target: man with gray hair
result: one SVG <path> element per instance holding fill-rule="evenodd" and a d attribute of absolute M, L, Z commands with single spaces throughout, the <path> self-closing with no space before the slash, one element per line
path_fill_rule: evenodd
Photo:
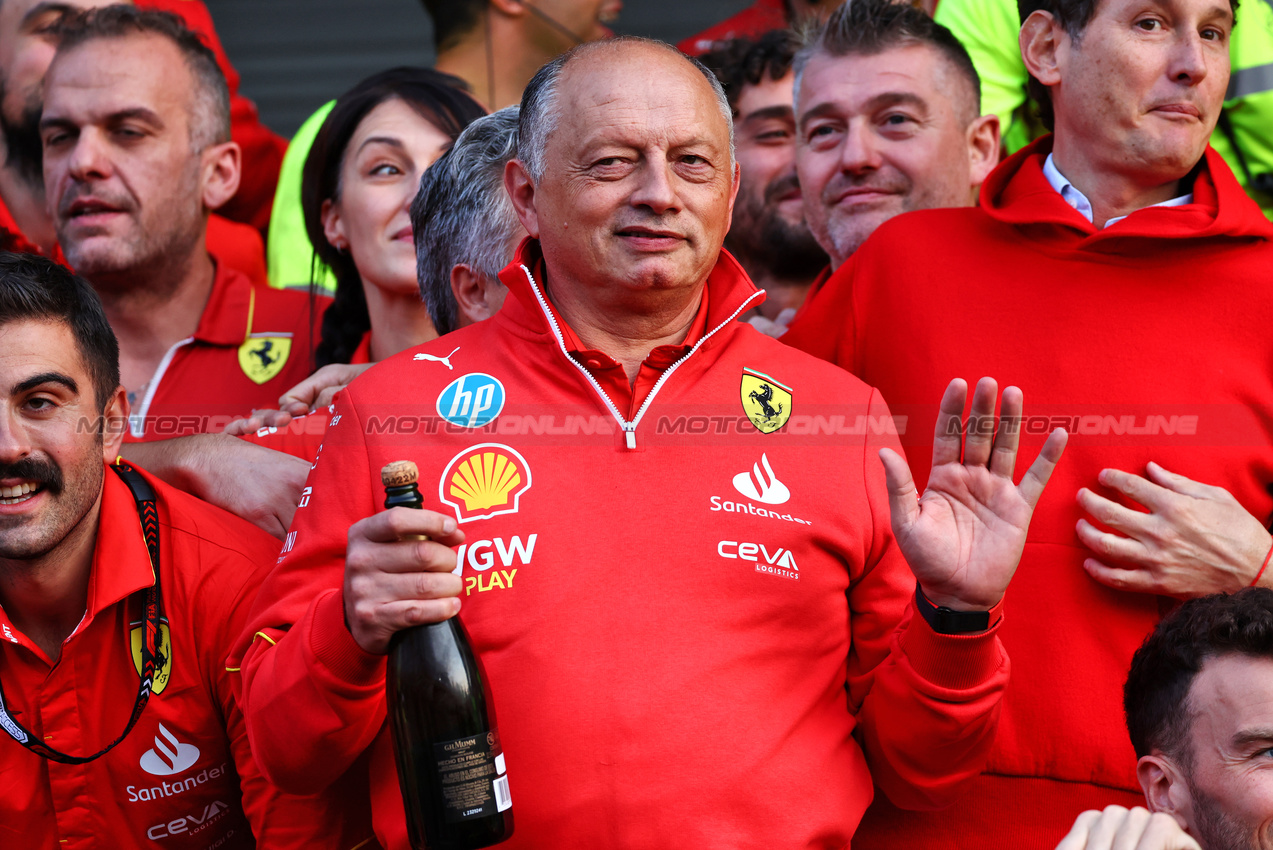
<path fill-rule="evenodd" d="M 1015 487 L 1015 429 L 992 433 L 997 387 L 990 378 L 977 385 L 968 440 L 945 438 L 932 487 L 920 503 L 878 394 L 846 373 L 764 336 L 736 318 L 763 297 L 722 246 L 738 185 L 727 102 L 711 72 L 662 43 L 623 38 L 576 49 L 542 69 L 524 92 L 517 158 L 506 165 L 504 186 L 529 237 L 501 276 L 509 295 L 497 315 L 376 364 L 342 393 L 278 566 L 266 581 L 229 665 L 241 668 L 249 734 L 270 777 L 297 793 L 318 791 L 350 770 L 369 770 L 379 841 L 390 850 L 421 845 L 407 831 L 386 727 L 384 656 L 394 633 L 462 613 L 498 704 L 498 735 L 469 775 L 484 777 L 462 818 L 513 805 L 520 847 L 845 847 L 871 797 L 872 778 L 902 805 L 936 807 L 977 770 L 992 739 L 1008 666 L 996 637 L 1000 606 L 1035 504 L 1065 441 L 1057 434 Z M 383 465 L 406 458 L 418 466 L 425 510 L 381 510 Z M 968 386 L 955 380 L 942 402 L 957 435 Z M 1010 425 L 1022 411 L 1020 393 L 1003 393 L 1003 417 Z M 814 418 L 841 423 L 833 435 L 810 436 Z"/>
<path fill-rule="evenodd" d="M 890 0 L 854 0 L 835 11 L 823 27 L 815 31 L 795 58 L 796 166 L 810 230 L 831 258 L 830 271 L 836 271 L 879 226 L 892 217 L 911 210 L 972 206 L 978 188 L 999 160 L 998 118 L 980 113 L 979 79 L 965 49 L 951 34 L 922 11 Z M 817 298 L 826 275 L 816 281 L 786 341 L 817 352 L 807 340 L 807 319 L 820 314 Z"/>
<path fill-rule="evenodd" d="M 450 149 L 425 172 L 410 211 L 416 247 L 418 278 L 422 295 L 439 336 L 491 316 L 501 307 L 507 290 L 498 277 L 525 235 L 502 184 L 505 165 L 517 155 L 517 131 L 519 108 L 515 104 L 477 120 L 464 130 Z"/>
<path fill-rule="evenodd" d="M 210 256 L 206 246 L 209 213 L 235 194 L 240 176 L 240 147 L 229 138 L 229 90 L 212 53 L 175 15 L 112 5 L 64 21 L 59 48 L 46 76 L 44 109 L 40 122 L 46 191 L 60 244 L 69 262 L 98 291 L 120 345 L 122 380 L 133 407 L 129 439 L 144 440 L 221 430 L 235 416 L 270 404 L 311 370 L 312 327 L 305 295 L 256 289 L 246 276 Z"/>

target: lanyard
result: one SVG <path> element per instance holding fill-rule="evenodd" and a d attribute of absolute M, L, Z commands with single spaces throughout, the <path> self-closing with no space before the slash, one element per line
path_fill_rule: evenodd
<path fill-rule="evenodd" d="M 139 718 L 149 699 L 159 656 L 161 644 L 160 622 L 163 612 L 160 584 L 159 532 L 155 492 L 135 469 L 120 460 L 112 468 L 129 488 L 135 500 L 155 579 L 153 585 L 140 591 L 143 601 L 144 632 L 141 649 L 142 661 L 139 687 L 132 713 L 125 729 L 117 739 L 95 754 L 84 757 L 73 756 L 62 753 L 43 743 L 13 717 L 6 706 L 3 688 L 0 686 L 0 727 L 26 749 L 48 760 L 66 764 L 83 764 L 91 762 L 107 753 L 126 738 Z"/>

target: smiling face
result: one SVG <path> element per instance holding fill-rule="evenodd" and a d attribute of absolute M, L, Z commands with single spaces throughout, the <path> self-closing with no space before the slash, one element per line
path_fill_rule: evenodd
<path fill-rule="evenodd" d="M 975 188 L 985 176 L 984 158 L 973 143 L 970 126 L 977 117 L 972 87 L 935 48 L 923 45 L 907 45 L 868 55 L 833 56 L 816 53 L 804 68 L 796 111 L 798 124 L 797 168 L 809 227 L 837 268 L 886 220 L 909 210 L 972 205 Z"/>
<path fill-rule="evenodd" d="M 1190 687 L 1187 705 L 1193 717 L 1187 746 L 1191 747 L 1190 763 L 1184 766 L 1188 797 L 1178 809 L 1189 831 L 1206 850 L 1267 850 L 1273 846 L 1273 658 L 1248 656 L 1234 653 L 1207 660 Z"/>
<path fill-rule="evenodd" d="M 205 185 L 210 178 L 209 162 L 223 146 L 211 146 L 201 153 L 193 150 L 190 127 L 196 82 L 178 48 L 161 35 L 141 34 L 87 42 L 58 57 L 49 72 L 42 126 L 46 194 L 64 253 L 79 273 L 99 284 L 99 276 L 136 271 L 163 263 L 186 262 L 199 244 L 206 223 Z"/>
<path fill-rule="evenodd" d="M 0 325 L 0 389 L 3 393 L 3 409 L 0 413 L 0 561 L 33 561 L 93 533 L 89 526 L 101 491 L 104 462 L 114 458 L 121 438 L 119 434 L 103 440 L 102 411 L 73 333 L 65 323 L 53 321 L 16 320 Z M 115 418 L 126 412 L 121 388 L 106 401 L 107 414 Z"/>
<path fill-rule="evenodd" d="M 362 119 L 344 151 L 340 175 L 340 198 L 324 202 L 322 215 L 325 235 L 332 246 L 349 251 L 364 284 L 407 296 L 418 293 L 416 262 L 409 209 L 424 172 L 449 146 L 451 139 L 401 99 L 393 98 L 378 105 Z"/>
<path fill-rule="evenodd" d="M 1082 159 L 1092 164 L 1083 170 L 1126 175 L 1139 185 L 1154 186 L 1181 179 L 1201 158 L 1219 116 L 1229 78 L 1229 40 L 1233 17 L 1228 0 L 1103 0 L 1076 42 L 1062 31 L 1057 36 L 1055 79 L 1039 77 L 1049 90 L 1056 116 L 1056 154 L 1058 161 Z"/>
<path fill-rule="evenodd" d="M 790 72 L 778 81 L 764 77 L 759 83 L 746 85 L 737 97 L 735 125 L 737 159 L 740 169 L 740 189 L 726 246 L 742 257 L 754 257 L 774 274 L 789 278 L 812 276 L 826 263 L 826 257 L 812 236 L 805 221 L 803 200 L 795 166 L 795 126 L 792 102 L 794 74 Z"/>
<path fill-rule="evenodd" d="M 541 241 L 553 291 L 569 288 L 576 296 L 600 303 L 677 289 L 687 291 L 700 286 L 716 262 L 728 226 L 737 185 L 729 145 L 729 128 L 712 88 L 700 71 L 678 56 L 655 46 L 627 43 L 597 48 L 572 60 L 561 73 L 556 104 L 560 116 L 544 147 L 544 173 L 537 185 L 509 186 L 515 207 L 528 232 Z M 510 178 L 521 165 L 510 162 Z"/>

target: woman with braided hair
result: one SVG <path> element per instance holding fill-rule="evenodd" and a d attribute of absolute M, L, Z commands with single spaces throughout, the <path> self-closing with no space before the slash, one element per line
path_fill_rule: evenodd
<path fill-rule="evenodd" d="M 418 292 L 414 244 L 408 211 L 424 170 L 445 151 L 468 124 L 485 113 L 459 79 L 430 69 L 402 67 L 372 75 L 340 97 L 320 129 L 304 166 L 301 201 L 307 231 L 319 261 L 331 269 L 337 281 L 335 299 L 323 315 L 321 340 L 316 350 L 316 364 L 375 362 L 438 336 Z"/>

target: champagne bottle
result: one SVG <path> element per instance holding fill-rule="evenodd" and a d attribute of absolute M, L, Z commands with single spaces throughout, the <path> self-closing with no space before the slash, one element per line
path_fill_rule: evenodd
<path fill-rule="evenodd" d="M 480 661 L 458 616 L 441 622 L 400 630 L 391 641 L 387 669 L 387 707 L 411 846 L 417 850 L 470 850 L 499 843 L 514 833 L 507 772 L 495 721 L 494 707 Z M 407 460 L 384 465 L 381 478 L 386 490 L 385 508 L 404 507 L 423 509 L 416 465 Z"/>

